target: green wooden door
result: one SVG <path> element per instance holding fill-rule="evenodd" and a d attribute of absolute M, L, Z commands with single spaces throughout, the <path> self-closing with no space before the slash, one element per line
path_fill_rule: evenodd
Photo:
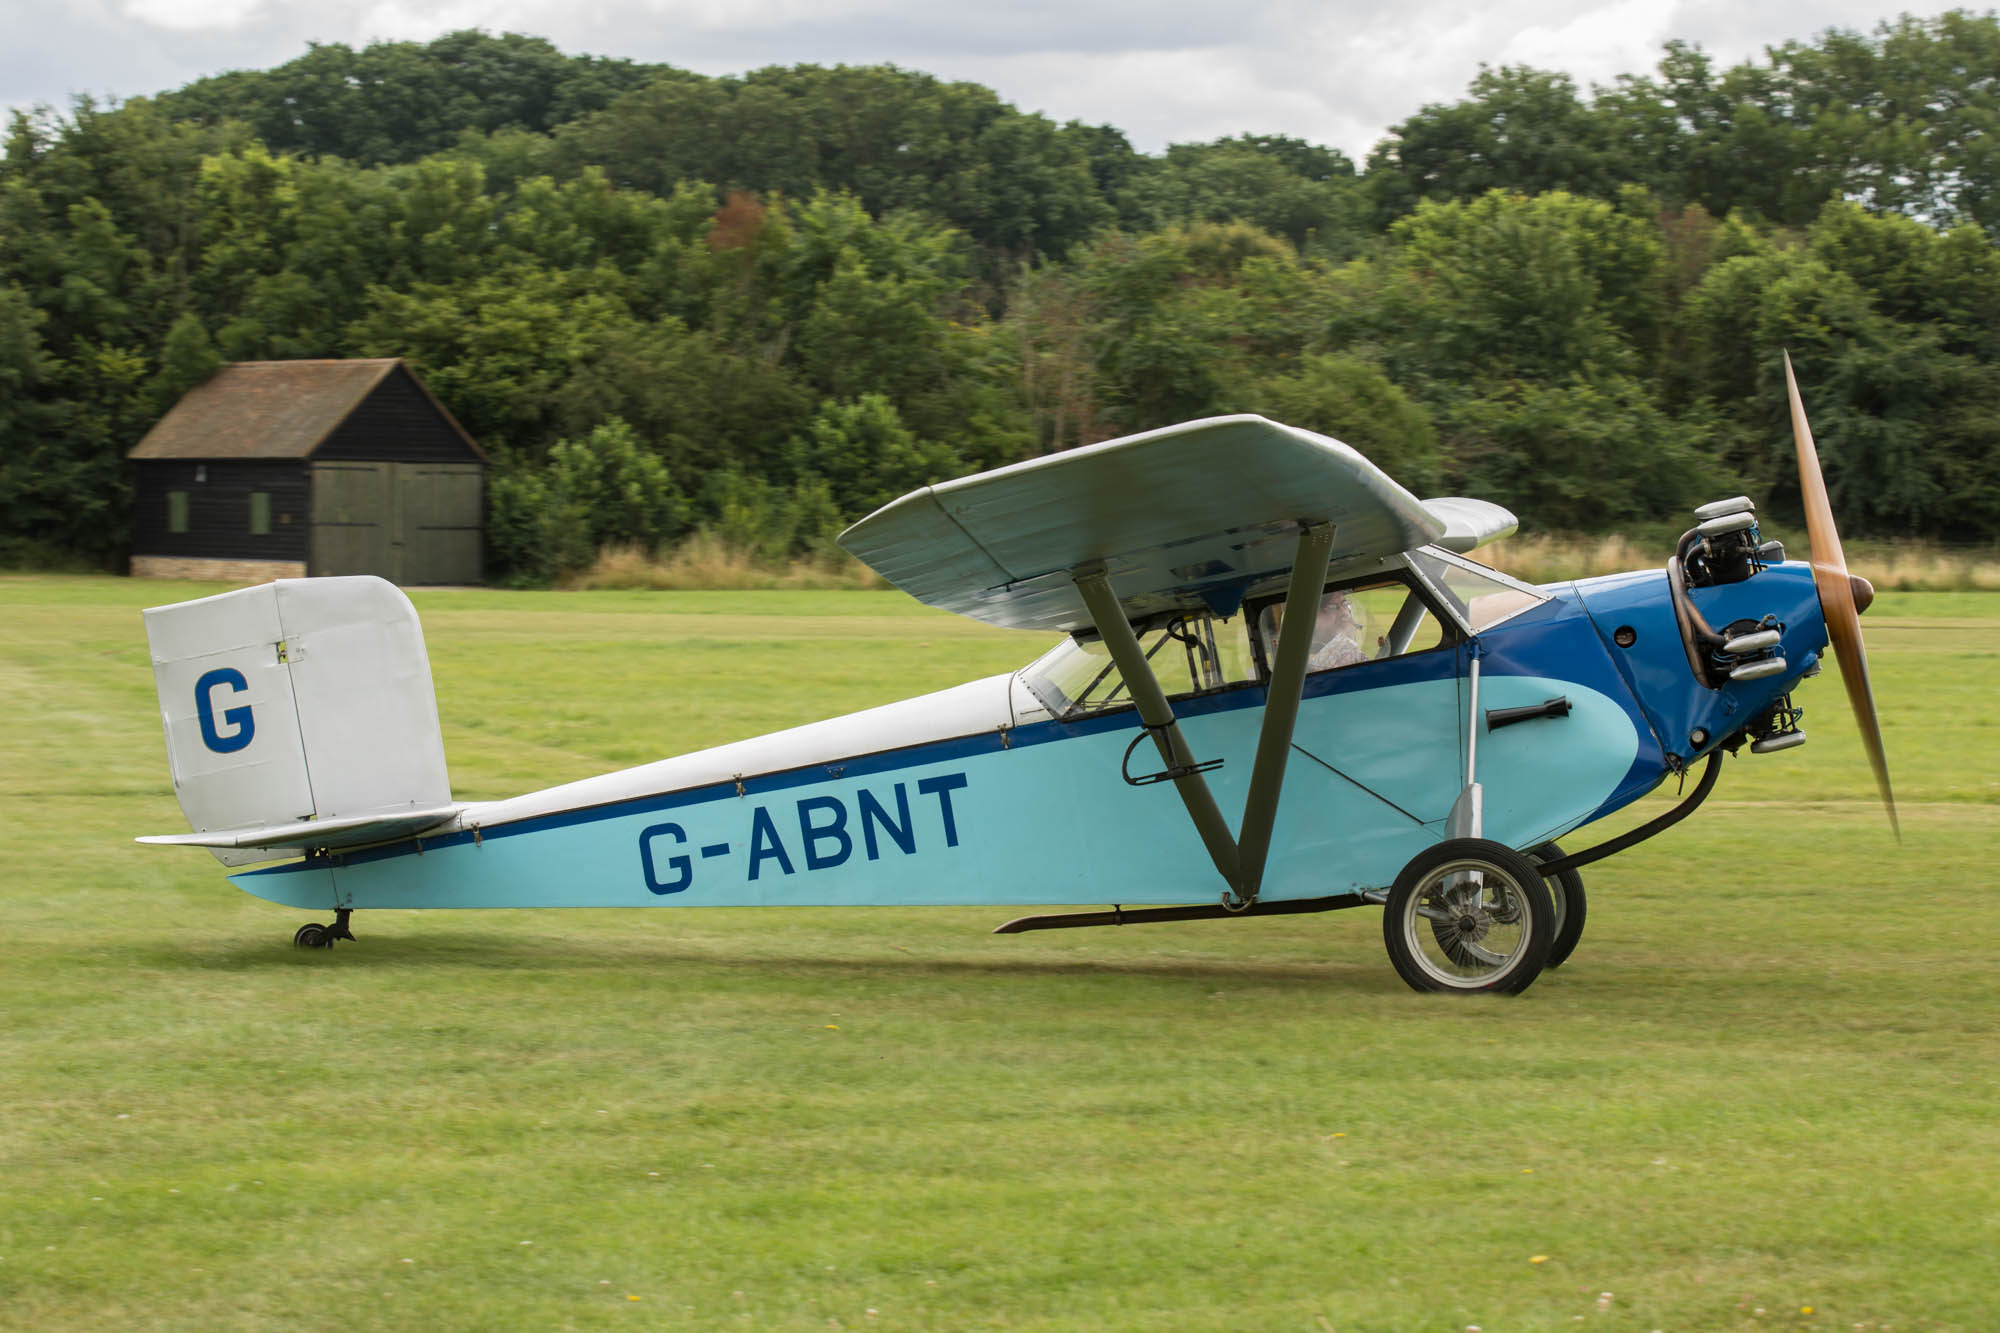
<path fill-rule="evenodd" d="M 374 574 L 401 585 L 479 583 L 483 559 L 483 476 L 478 464 L 339 461 L 313 464 L 312 553 L 310 572 L 314 575 Z"/>
<path fill-rule="evenodd" d="M 391 578 L 391 463 L 345 461 L 313 463 L 311 471 L 312 491 L 309 574 L 316 576 L 374 574 Z"/>
<path fill-rule="evenodd" d="M 481 468 L 476 464 L 394 464 L 396 582 L 403 584 L 476 584 L 482 580 L 483 505 Z"/>

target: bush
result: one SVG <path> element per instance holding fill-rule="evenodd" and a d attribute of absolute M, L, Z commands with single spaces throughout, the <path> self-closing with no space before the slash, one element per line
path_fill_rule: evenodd
<path fill-rule="evenodd" d="M 613 419 L 581 440 L 557 442 L 544 465 L 499 465 L 489 487 L 488 560 L 499 581 L 546 583 L 594 564 L 599 550 L 612 545 L 632 546 L 650 554 L 687 531 L 691 508 L 660 457 L 644 447 L 623 420 Z"/>

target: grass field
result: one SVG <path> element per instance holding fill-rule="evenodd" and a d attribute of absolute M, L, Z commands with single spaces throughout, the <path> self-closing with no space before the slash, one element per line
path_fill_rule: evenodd
<path fill-rule="evenodd" d="M 7 1328 L 864 1328 L 1441 1330 L 1984 1329 L 2000 1328 L 2000 956 L 1991 873 L 2000 829 L 2000 594 L 1884 594 L 1865 620 L 1903 814 L 1903 844 L 1891 842 L 1833 676 L 1802 692 L 1812 743 L 1788 754 L 1730 761 L 1715 799 L 1689 824 L 1590 871 L 1590 926 L 1574 960 L 1514 1001 L 1417 996 L 1394 977 L 1372 913 L 993 937 L 1005 909 L 361 914 L 357 942 L 322 954 L 289 947 L 302 915 L 238 893 L 204 853 L 133 846 L 132 834 L 177 831 L 138 608 L 216 589 L 36 575 L 0 579 L 0 1322 Z M 1020 663 L 1045 640 L 983 629 L 879 592 L 623 593 L 420 592 L 457 795 L 487 798 L 911 694 Z"/>

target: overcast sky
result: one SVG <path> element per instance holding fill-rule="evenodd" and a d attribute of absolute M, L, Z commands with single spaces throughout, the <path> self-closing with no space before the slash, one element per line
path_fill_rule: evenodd
<path fill-rule="evenodd" d="M 1234 0 L 978 0 L 961 6 L 934 0 L 357 0 L 349 4 L 269 0 L 0 0 L 0 105 L 67 104 L 73 93 L 127 97 L 174 88 L 207 73 L 281 65 L 315 41 L 361 46 L 375 40 L 423 40 L 463 27 L 537 34 L 569 53 L 620 57 L 722 75 L 774 64 L 887 63 L 987 85 L 1024 110 L 1119 127 L 1141 151 L 1240 133 L 1281 133 L 1337 146 L 1359 158 L 1393 125 L 1428 102 L 1456 101 L 1483 62 L 1566 70 L 1586 89 L 1622 73 L 1650 73 L 1669 37 L 1698 43 L 1725 65 L 1760 56 L 1765 46 L 1839 27 L 1867 32 L 1896 13 L 1938 14 L 1950 4 L 1885 8 L 1849 0 L 1430 0 Z"/>

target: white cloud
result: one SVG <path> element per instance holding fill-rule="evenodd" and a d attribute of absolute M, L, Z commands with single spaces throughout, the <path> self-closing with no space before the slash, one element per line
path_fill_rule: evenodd
<path fill-rule="evenodd" d="M 1241 133 L 1299 133 L 1298 126 L 1326 124 L 1328 108 L 1314 88 L 1277 86 L 1254 64 L 1226 48 L 1176 51 L 1136 51 L 1106 55 L 1071 53 L 1024 55 L 986 63 L 966 75 L 996 87 L 1025 110 L 1038 110 L 1056 119 L 1115 124 L 1137 142 L 1156 150 L 1169 141 L 1202 140 Z"/>
<path fill-rule="evenodd" d="M 403 0 L 386 0 L 358 9 L 358 30 L 366 41 L 427 41 L 447 32 L 470 28 L 484 28 L 494 31 L 535 31 L 538 5 L 495 3 L 491 0 L 456 0 L 450 3 L 408 3 Z"/>
<path fill-rule="evenodd" d="M 1668 37 L 1698 42 L 1724 67 L 1786 40 L 1810 41 L 1830 24 L 1871 31 L 1882 16 L 1881 0 L 1781 0 L 1757 7 L 1724 0 L 1320 0 L 991 0 L 959 6 L 932 0 L 364 0 L 353 8 L 297 0 L 0 0 L 0 105 L 65 104 L 76 91 L 131 96 L 169 89 L 222 69 L 273 66 L 301 55 L 308 40 L 361 45 L 373 40 L 425 40 L 462 27 L 543 35 L 564 51 L 667 63 L 713 75 L 795 63 L 892 63 L 947 78 L 979 81 L 1026 110 L 1119 127 L 1143 150 L 1241 132 L 1282 133 L 1339 146 L 1359 159 L 1393 125 L 1429 103 L 1460 99 L 1481 64 L 1525 64 L 1568 71 L 1585 91 L 1622 73 L 1650 74 Z M 1950 7 L 1931 0 L 1924 14 Z"/>
<path fill-rule="evenodd" d="M 264 10 L 264 0 L 127 0 L 123 7 L 127 16 L 154 27 L 177 32 L 192 32 L 241 29 Z"/>
<path fill-rule="evenodd" d="M 1583 92 L 1595 85 L 1610 85 L 1619 74 L 1647 74 L 1657 62 L 1664 42 L 1674 34 L 1674 6 L 1653 0 L 1626 0 L 1622 3 L 1584 11 L 1559 26 L 1534 24 L 1517 31 L 1494 63 L 1563 70 L 1573 74 Z"/>

